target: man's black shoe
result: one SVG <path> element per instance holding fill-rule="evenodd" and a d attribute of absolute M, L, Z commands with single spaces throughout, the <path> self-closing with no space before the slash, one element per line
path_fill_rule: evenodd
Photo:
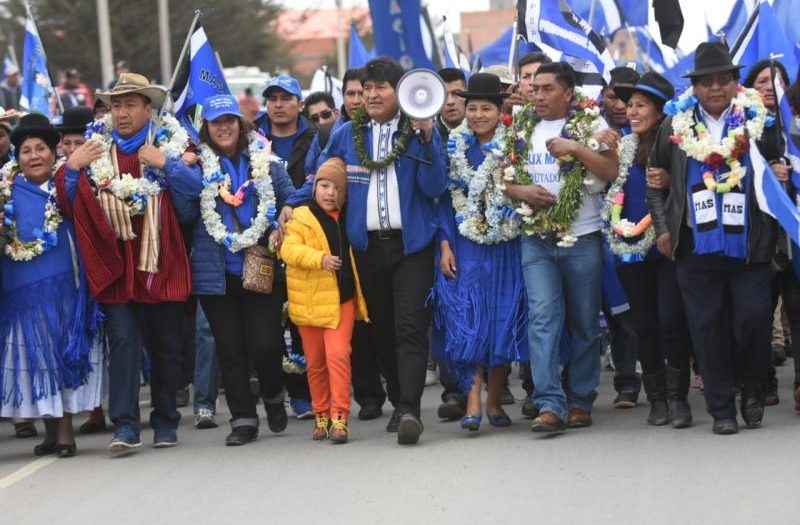
<path fill-rule="evenodd" d="M 282 432 L 286 429 L 288 422 L 288 416 L 283 401 L 276 403 L 265 403 L 268 425 L 270 429 L 273 433 L 278 433 Z"/>
<path fill-rule="evenodd" d="M 735 419 L 715 419 L 713 423 L 712 430 L 714 434 L 721 435 L 730 435 L 738 433 L 738 425 Z"/>
<path fill-rule="evenodd" d="M 397 442 L 401 445 L 416 444 L 418 441 L 423 431 L 423 427 L 419 418 L 412 414 L 403 414 L 399 420 Z"/>
<path fill-rule="evenodd" d="M 522 414 L 525 419 L 533 419 L 539 416 L 539 409 L 530 398 L 526 398 L 522 406 L 521 410 Z"/>
<path fill-rule="evenodd" d="M 764 407 L 761 395 L 755 392 L 745 393 L 743 392 L 740 405 L 741 415 L 748 428 L 759 428 L 761 425 L 764 413 Z"/>
<path fill-rule="evenodd" d="M 383 412 L 382 407 L 377 404 L 371 404 L 366 404 L 361 407 L 358 414 L 358 420 L 371 420 L 376 419 L 382 416 Z"/>
<path fill-rule="evenodd" d="M 225 442 L 226 446 L 239 446 L 247 444 L 254 440 L 258 434 L 258 428 L 253 426 L 241 426 L 232 429 L 231 433 L 227 436 Z"/>
<path fill-rule="evenodd" d="M 437 414 L 440 419 L 450 421 L 461 419 L 466 413 L 465 399 L 460 396 L 451 396 L 444 400 L 444 401 L 438 408 Z"/>
<path fill-rule="evenodd" d="M 399 425 L 400 421 L 400 417 L 401 415 L 398 408 L 395 408 L 389 421 L 386 428 L 386 432 L 398 432 Z"/>

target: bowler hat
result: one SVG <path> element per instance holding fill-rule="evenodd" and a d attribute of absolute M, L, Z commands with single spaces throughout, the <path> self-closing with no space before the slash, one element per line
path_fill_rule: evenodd
<path fill-rule="evenodd" d="M 674 97 L 674 89 L 670 82 L 665 78 L 657 73 L 652 71 L 644 74 L 633 86 L 625 85 L 615 85 L 613 89 L 617 96 L 626 103 L 628 102 L 634 92 L 639 92 L 654 96 L 666 103 Z"/>
<path fill-rule="evenodd" d="M 470 77 L 466 91 L 460 90 L 456 91 L 456 95 L 464 98 L 468 101 L 471 99 L 483 99 L 495 101 L 503 99 L 511 95 L 510 93 L 504 92 L 502 88 L 500 79 L 497 75 L 490 73 L 476 73 Z"/>
<path fill-rule="evenodd" d="M 695 60 L 695 70 L 685 75 L 684 78 L 694 78 L 715 73 L 739 71 L 744 65 L 734 65 L 728 46 L 721 42 L 706 42 L 700 44 L 696 51 Z"/>
<path fill-rule="evenodd" d="M 27 138 L 35 137 L 40 138 L 52 149 L 55 149 L 60 139 L 60 135 L 51 124 L 48 118 L 44 115 L 40 113 L 30 113 L 21 118 L 18 125 L 10 134 L 10 141 L 18 152 L 22 144 Z"/>
<path fill-rule="evenodd" d="M 94 120 L 94 111 L 88 107 L 73 107 L 65 110 L 62 116 L 62 120 L 61 124 L 55 126 L 56 130 L 63 134 L 78 133 L 83 134 L 86 129 L 86 125 L 90 123 Z"/>

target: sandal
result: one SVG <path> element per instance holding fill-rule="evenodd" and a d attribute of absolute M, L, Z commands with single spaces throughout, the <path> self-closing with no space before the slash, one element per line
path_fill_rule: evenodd
<path fill-rule="evenodd" d="M 63 444 L 59 443 L 55 444 L 54 451 L 59 458 L 68 458 L 76 456 L 76 445 L 74 442 L 71 444 Z"/>
<path fill-rule="evenodd" d="M 25 439 L 35 437 L 39 434 L 35 426 L 32 422 L 24 421 L 26 422 L 14 423 L 15 433 L 15 437 L 19 439 Z"/>
<path fill-rule="evenodd" d="M 57 449 L 57 442 L 52 442 L 48 443 L 44 442 L 34 447 L 33 452 L 35 456 L 39 457 L 54 454 Z"/>

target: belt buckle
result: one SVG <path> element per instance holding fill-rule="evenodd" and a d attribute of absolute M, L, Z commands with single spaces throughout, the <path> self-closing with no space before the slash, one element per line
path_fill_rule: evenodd
<path fill-rule="evenodd" d="M 393 234 L 392 236 L 393 231 L 391 230 L 377 230 L 377 238 L 380 240 L 389 240 L 393 238 Z"/>

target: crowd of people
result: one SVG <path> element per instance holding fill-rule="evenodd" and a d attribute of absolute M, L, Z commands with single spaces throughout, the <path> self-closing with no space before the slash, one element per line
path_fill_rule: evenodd
<path fill-rule="evenodd" d="M 790 90 L 797 111 L 800 92 L 780 65 L 766 60 L 752 66 L 743 82 L 724 42 L 699 46 L 689 89 L 680 94 L 658 73 L 617 66 L 597 101 L 583 93 L 570 66 L 534 52 L 518 59 L 519 82 L 501 65 L 467 76 L 458 68 L 439 70 L 448 97 L 435 120 L 412 120 L 400 111 L 396 89 L 404 70 L 393 58 L 378 57 L 344 75 L 342 107 L 326 92 L 304 96 L 297 79 L 279 74 L 264 87 L 265 113 L 226 94 L 205 99 L 197 138 L 162 110 L 167 92 L 141 75 L 122 69 L 114 85 L 93 95 L 79 86 L 78 72 L 69 72 L 59 96 L 72 103 L 55 124 L 44 115 L 5 108 L 0 115 L 0 285 L 0 417 L 12 419 L 19 437 L 36 435 L 35 419 L 44 419 L 45 436 L 35 455 L 75 456 L 74 414 L 91 412 L 80 433 L 106 430 L 106 408 L 114 430 L 108 452 L 121 455 L 141 448 L 140 389 L 149 384 L 153 448 L 177 446 L 179 421 L 192 383 L 195 428 L 215 428 L 218 388 L 223 388 L 231 426 L 225 445 L 245 445 L 258 437 L 262 402 L 270 432 L 281 433 L 288 426 L 287 397 L 294 415 L 308 422 L 313 441 L 347 442 L 356 401 L 360 420 L 380 418 L 387 399 L 392 409 L 386 428 L 402 444 L 416 444 L 423 433 L 421 401 L 431 361 L 437 364 L 443 393 L 437 416 L 478 433 L 485 413 L 489 426 L 509 427 L 515 415 L 505 412 L 511 364 L 518 363 L 527 396 L 521 411 L 534 433 L 549 434 L 590 426 L 601 372 L 601 318 L 610 331 L 616 408 L 636 407 L 642 387 L 650 407 L 646 424 L 686 429 L 694 420 L 687 398 L 694 369 L 717 435 L 738 432 L 737 415 L 749 429 L 761 426 L 765 406 L 778 402 L 775 366 L 786 357 L 772 351 L 773 321 L 786 311 L 789 326 L 778 340 L 795 359 L 794 401 L 800 405 L 798 276 L 792 267 L 793 245 L 757 201 L 753 165 L 764 157 L 781 183 L 791 179 L 772 81 Z"/>

